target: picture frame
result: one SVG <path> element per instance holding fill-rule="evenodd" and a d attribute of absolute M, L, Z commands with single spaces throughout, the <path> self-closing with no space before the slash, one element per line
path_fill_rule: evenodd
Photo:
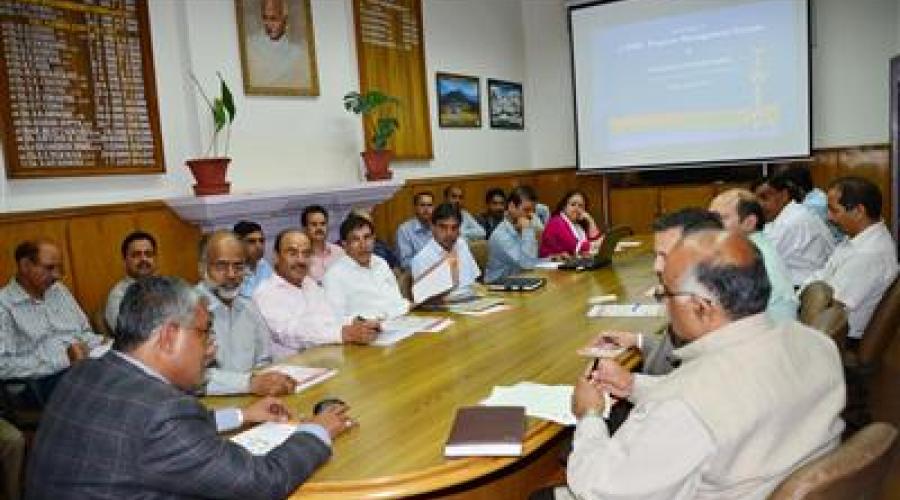
<path fill-rule="evenodd" d="M 440 128 L 481 128 L 481 104 L 480 81 L 479 77 L 439 72 L 436 75 L 436 92 L 438 104 L 438 120 Z"/>
<path fill-rule="evenodd" d="M 319 91 L 313 23 L 310 0 L 235 0 L 236 16 L 244 95 L 277 96 L 319 96 Z"/>
<path fill-rule="evenodd" d="M 512 82 L 494 79 L 488 79 L 488 105 L 491 128 L 515 130 L 524 130 L 524 100 L 523 87 L 521 83 Z"/>

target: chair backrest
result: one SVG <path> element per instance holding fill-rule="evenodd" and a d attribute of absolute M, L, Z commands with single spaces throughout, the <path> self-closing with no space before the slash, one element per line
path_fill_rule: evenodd
<path fill-rule="evenodd" d="M 896 334 L 900 323 L 900 278 L 897 278 L 884 293 L 867 326 L 860 342 L 857 356 L 860 366 L 867 367 L 876 364 L 880 357 Z"/>
<path fill-rule="evenodd" d="M 487 264 L 488 258 L 488 244 L 487 240 L 470 240 L 468 243 L 469 248 L 475 260 L 483 274 Z"/>
<path fill-rule="evenodd" d="M 897 429 L 888 423 L 877 422 L 868 425 L 831 452 L 799 468 L 789 475 L 769 497 L 769 500 L 836 500 L 874 498 L 887 471 L 891 456 L 890 451 L 897 435 Z"/>
<path fill-rule="evenodd" d="M 412 301 L 412 283 L 413 281 L 411 271 L 397 268 L 392 271 L 394 271 L 401 294 L 405 299 Z"/>
<path fill-rule="evenodd" d="M 800 294 L 800 305 L 798 313 L 799 319 L 805 325 L 812 326 L 818 316 L 833 304 L 833 290 L 830 285 L 822 281 L 816 281 L 807 285 Z"/>
<path fill-rule="evenodd" d="M 849 331 L 848 314 L 844 306 L 838 303 L 835 303 L 820 312 L 817 316 L 813 318 L 809 326 L 821 331 L 827 335 L 839 345 L 843 343 Z"/>

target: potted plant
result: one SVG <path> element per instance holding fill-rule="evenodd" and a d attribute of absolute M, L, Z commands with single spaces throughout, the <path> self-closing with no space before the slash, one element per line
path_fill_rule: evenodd
<path fill-rule="evenodd" d="M 193 73 L 189 75 L 210 111 L 212 117 L 213 129 L 209 146 L 205 150 L 204 157 L 186 160 L 186 162 L 197 182 L 193 187 L 196 195 L 200 196 L 218 194 L 227 194 L 230 190 L 230 183 L 226 181 L 226 171 L 231 159 L 227 156 L 230 138 L 231 125 L 236 111 L 232 94 L 221 74 L 217 72 L 220 85 L 220 95 L 210 99 Z M 221 157 L 219 151 L 220 132 L 227 127 Z"/>
<path fill-rule="evenodd" d="M 355 92 L 348 93 L 343 97 L 344 107 L 348 111 L 362 116 L 372 132 L 372 136 L 366 139 L 366 151 L 361 153 L 366 169 L 366 179 L 370 181 L 390 179 L 392 175 L 389 165 L 393 155 L 393 151 L 387 148 L 389 140 L 399 126 L 398 119 L 390 114 L 391 106 L 400 104 L 398 99 L 377 90 L 373 90 L 362 94 Z"/>

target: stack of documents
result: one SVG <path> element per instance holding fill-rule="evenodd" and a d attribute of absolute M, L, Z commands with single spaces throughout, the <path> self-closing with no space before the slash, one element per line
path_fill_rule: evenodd
<path fill-rule="evenodd" d="M 588 310 L 587 317 L 666 317 L 666 311 L 665 306 L 660 304 L 644 304 L 636 303 L 634 304 L 603 304 L 595 305 Z"/>
<path fill-rule="evenodd" d="M 381 346 L 389 346 L 398 342 L 419 332 L 438 333 L 453 323 L 449 318 L 445 318 L 430 316 L 401 316 L 401 317 L 390 319 L 381 323 L 382 330 L 372 345 Z"/>
<path fill-rule="evenodd" d="M 278 364 L 267 368 L 262 372 L 276 371 L 289 376 L 297 382 L 295 392 L 298 393 L 307 388 L 322 382 L 335 374 L 337 370 L 325 368 L 308 367 L 296 365 Z"/>

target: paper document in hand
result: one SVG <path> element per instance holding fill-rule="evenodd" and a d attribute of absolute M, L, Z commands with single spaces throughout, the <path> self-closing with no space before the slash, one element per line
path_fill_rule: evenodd
<path fill-rule="evenodd" d="M 587 314 L 588 317 L 666 317 L 666 310 L 664 305 L 656 304 L 604 304 L 602 305 L 596 305 L 590 308 Z"/>
<path fill-rule="evenodd" d="M 298 393 L 305 389 L 321 382 L 329 378 L 335 374 L 336 370 L 326 368 L 308 367 L 296 365 L 279 364 L 273 365 L 263 370 L 263 372 L 276 371 L 289 376 L 297 382 L 295 393 Z"/>
<path fill-rule="evenodd" d="M 434 332 L 436 328 L 441 328 L 445 327 L 446 319 L 438 317 L 418 316 L 403 316 L 387 320 L 381 323 L 382 330 L 371 344 L 378 346 L 388 346 L 396 343 L 419 332 Z"/>
<path fill-rule="evenodd" d="M 297 425 L 271 422 L 266 422 L 236 435 L 231 438 L 232 441 L 248 450 L 251 454 L 259 456 L 265 455 L 270 451 L 285 442 L 297 429 Z"/>
<path fill-rule="evenodd" d="M 573 391 L 573 385 L 545 385 L 526 381 L 518 383 L 512 386 L 495 386 L 490 396 L 480 403 L 486 406 L 521 406 L 525 408 L 526 415 L 558 423 L 562 425 L 576 425 L 577 419 L 571 411 L 571 398 Z M 603 418 L 608 418 L 612 403 L 610 399 L 605 399 L 606 403 L 603 413 Z"/>
<path fill-rule="evenodd" d="M 447 260 L 443 260 L 433 268 L 424 272 L 421 276 L 415 277 L 412 289 L 414 303 L 419 304 L 431 298 L 444 293 L 450 290 L 454 287 L 452 273 L 450 266 Z"/>

